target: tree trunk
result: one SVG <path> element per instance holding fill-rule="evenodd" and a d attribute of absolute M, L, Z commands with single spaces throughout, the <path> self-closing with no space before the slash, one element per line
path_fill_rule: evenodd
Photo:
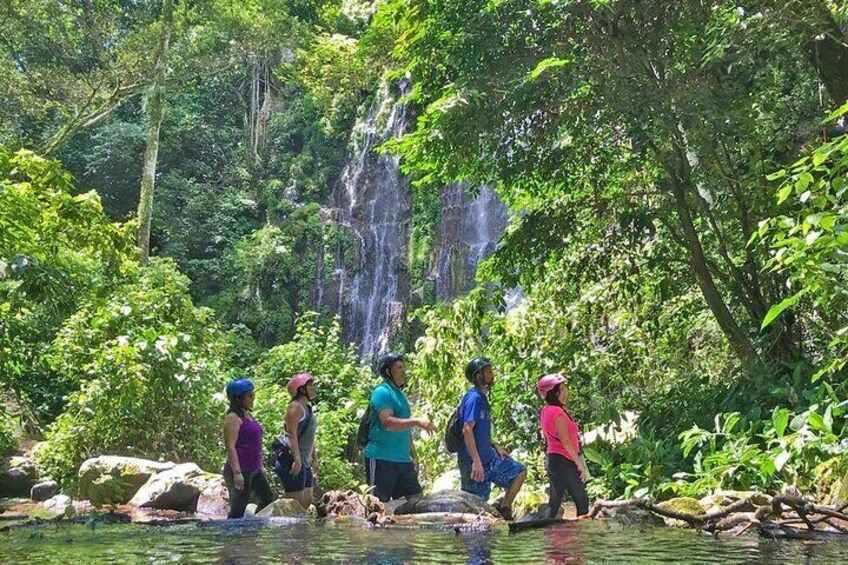
<path fill-rule="evenodd" d="M 138 246 L 140 250 L 140 261 L 142 266 L 147 266 L 149 258 L 151 222 L 156 170 L 157 166 L 160 130 L 165 102 L 164 98 L 165 80 L 167 69 L 167 56 L 172 28 L 173 12 L 173 0 L 163 0 L 160 41 L 157 50 L 152 92 L 148 105 L 146 148 L 144 154 L 141 188 L 138 212 L 139 223 L 138 232 Z"/>
<path fill-rule="evenodd" d="M 816 70 L 827 92 L 837 106 L 844 104 L 848 98 L 848 40 L 834 17 L 830 7 L 822 0 L 787 3 L 789 10 L 788 18 L 790 23 L 801 27 L 801 32 L 804 38 L 803 45 L 808 61 Z"/>
<path fill-rule="evenodd" d="M 693 221 L 690 208 L 686 198 L 686 188 L 690 183 L 685 172 L 688 167 L 682 161 L 678 171 L 668 171 L 669 183 L 675 202 L 678 218 L 690 256 L 690 260 L 696 280 L 709 307 L 738 357 L 747 365 L 753 364 L 758 356 L 749 338 L 737 323 L 717 288 L 709 269 L 702 245 Z"/>

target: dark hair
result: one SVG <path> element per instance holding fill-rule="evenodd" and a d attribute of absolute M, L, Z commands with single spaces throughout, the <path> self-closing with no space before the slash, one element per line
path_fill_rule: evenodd
<path fill-rule="evenodd" d="M 549 405 L 563 407 L 562 403 L 560 402 L 559 397 L 560 390 L 562 383 L 559 383 L 551 389 L 548 392 L 545 397 L 545 402 Z"/>
<path fill-rule="evenodd" d="M 377 362 L 376 369 L 378 374 L 385 379 L 391 379 L 391 369 L 394 365 L 396 363 L 404 360 L 404 357 L 398 353 L 390 352 L 380 357 Z"/>
<path fill-rule="evenodd" d="M 241 418 L 245 418 L 246 410 L 243 404 L 244 392 L 243 394 L 235 396 L 230 399 L 230 404 L 227 413 L 234 413 Z"/>

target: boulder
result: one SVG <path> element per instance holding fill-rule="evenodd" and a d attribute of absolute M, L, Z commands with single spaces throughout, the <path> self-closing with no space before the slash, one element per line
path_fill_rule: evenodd
<path fill-rule="evenodd" d="M 665 510 L 688 516 L 703 516 L 706 512 L 705 507 L 696 499 L 689 497 L 678 497 L 662 502 L 656 506 L 660 509 Z M 666 525 L 674 527 L 687 527 L 688 523 L 684 520 L 676 519 L 663 516 L 663 519 Z"/>
<path fill-rule="evenodd" d="M 195 463 L 184 463 L 167 470 L 152 475 L 147 481 L 135 494 L 129 502 L 130 504 L 140 508 L 151 508 L 163 510 L 192 511 L 196 509 L 201 490 L 212 486 L 208 481 L 215 475 L 209 475 L 203 471 Z"/>
<path fill-rule="evenodd" d="M 772 498 L 766 494 L 754 491 L 721 490 L 713 493 L 699 500 L 700 505 L 708 512 L 719 510 L 723 507 L 739 500 L 751 499 L 751 506 L 741 510 L 753 510 L 755 507 L 770 504 Z"/>
<path fill-rule="evenodd" d="M 696 499 L 689 497 L 678 497 L 662 502 L 657 505 L 658 508 L 681 514 L 693 516 L 697 516 L 705 514 L 706 510 L 702 504 Z"/>
<path fill-rule="evenodd" d="M 843 456 L 830 459 L 824 462 L 817 467 L 814 472 L 815 482 L 814 492 L 822 504 L 840 506 L 848 502 L 848 456 Z"/>
<path fill-rule="evenodd" d="M 66 515 L 71 516 L 88 512 L 92 506 L 90 502 L 85 500 L 72 500 L 69 496 L 62 494 L 58 494 L 44 501 L 41 506 L 52 516 Z"/>
<path fill-rule="evenodd" d="M 58 494 L 60 490 L 59 484 L 55 481 L 51 480 L 46 480 L 34 485 L 31 489 L 30 498 L 35 501 L 45 501 Z"/>
<path fill-rule="evenodd" d="M 308 511 L 302 507 L 300 503 L 294 499 L 284 498 L 279 498 L 255 514 L 259 518 L 280 517 L 303 517 L 308 516 Z"/>
<path fill-rule="evenodd" d="M 665 526 L 664 520 L 658 516 L 646 510 L 631 505 L 621 506 L 622 507 L 605 508 L 603 512 L 606 518 L 614 522 L 628 525 L 643 526 Z"/>
<path fill-rule="evenodd" d="M 438 477 L 434 482 L 431 491 L 434 493 L 444 491 L 458 491 L 460 488 L 460 473 L 458 469 L 450 469 Z"/>
<path fill-rule="evenodd" d="M 175 464 L 171 462 L 159 462 L 131 457 L 113 456 L 101 456 L 86 460 L 81 466 L 78 473 L 79 478 L 78 489 L 80 497 L 88 499 L 97 504 L 115 504 L 128 502 L 153 474 L 165 471 L 174 468 Z"/>
<path fill-rule="evenodd" d="M 12 457 L 4 458 L 0 467 L 0 497 L 26 498 L 30 496 L 30 492 L 35 482 L 36 476 L 35 466 L 30 458 L 22 456 L 16 456 Z"/>
<path fill-rule="evenodd" d="M 450 513 L 473 514 L 487 513 L 493 516 L 499 516 L 498 512 L 490 505 L 475 495 L 461 491 L 441 491 L 428 495 L 409 500 L 397 508 L 393 512 L 397 515 L 439 512 Z"/>
<path fill-rule="evenodd" d="M 317 516 L 322 517 L 337 517 L 346 516 L 367 519 L 373 514 L 385 514 L 385 506 L 375 496 L 368 494 L 359 494 L 352 490 L 347 491 L 330 491 L 326 492 L 316 506 Z"/>
<path fill-rule="evenodd" d="M 197 514 L 205 516 L 226 517 L 229 511 L 229 492 L 222 476 L 206 474 L 205 476 L 194 478 L 189 481 L 198 488 L 199 492 L 195 506 L 192 510 Z"/>

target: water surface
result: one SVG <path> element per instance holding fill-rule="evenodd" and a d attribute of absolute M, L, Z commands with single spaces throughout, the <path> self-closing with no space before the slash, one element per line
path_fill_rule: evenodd
<path fill-rule="evenodd" d="M 423 563 L 480 564 L 601 563 L 772 563 L 845 563 L 846 546 L 838 544 L 769 541 L 755 536 L 716 539 L 689 531 L 664 528 L 642 529 L 598 522 L 584 522 L 513 534 L 502 527 L 490 532 L 461 533 L 427 530 L 364 529 L 358 523 L 321 523 L 277 525 L 251 523 L 204 525 L 187 524 L 174 526 L 100 525 L 92 529 L 84 525 L 45 526 L 0 534 L 0 562 L 7 564 L 116 564 L 165 563 L 188 564 L 294 563 L 311 564 L 344 563 L 390 564 Z"/>

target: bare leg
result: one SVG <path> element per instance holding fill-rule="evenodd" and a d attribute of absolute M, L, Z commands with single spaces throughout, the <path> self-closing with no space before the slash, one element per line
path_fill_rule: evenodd
<path fill-rule="evenodd" d="M 308 508 L 313 502 L 313 487 L 308 487 L 303 490 L 303 499 L 300 503 L 305 507 L 303 508 Z"/>
<path fill-rule="evenodd" d="M 526 478 L 526 470 L 520 473 L 510 484 L 504 496 L 502 504 L 506 508 L 511 508 L 514 500 L 523 484 Z"/>
<path fill-rule="evenodd" d="M 287 496 L 292 499 L 295 500 L 305 509 L 312 503 L 312 487 L 301 490 L 289 493 L 287 493 Z"/>

